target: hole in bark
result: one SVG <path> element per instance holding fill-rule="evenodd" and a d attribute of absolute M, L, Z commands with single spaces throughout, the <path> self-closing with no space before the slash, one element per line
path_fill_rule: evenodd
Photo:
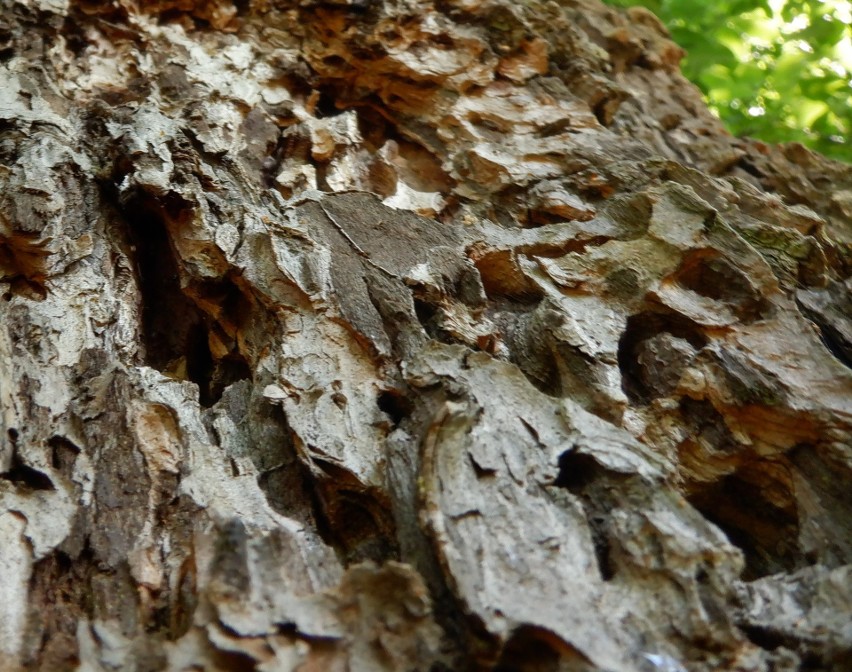
<path fill-rule="evenodd" d="M 687 342 L 696 352 L 706 345 L 707 339 L 699 330 L 698 326 L 690 320 L 677 314 L 662 314 L 646 312 L 629 317 L 626 328 L 619 341 L 618 354 L 618 361 L 622 376 L 622 389 L 632 402 L 646 403 L 656 396 L 649 385 L 649 372 L 642 366 L 639 356 L 642 343 L 656 335 L 665 333 Z"/>
<path fill-rule="evenodd" d="M 554 485 L 565 488 L 574 494 L 581 494 L 583 489 L 604 473 L 604 470 L 593 457 L 576 451 L 572 449 L 561 454 L 558 463 L 559 471 Z"/>
<path fill-rule="evenodd" d="M 322 59 L 323 64 L 335 68 L 341 68 L 346 66 L 346 61 L 341 56 L 333 54 Z"/>
<path fill-rule="evenodd" d="M 613 121 L 619 110 L 623 101 L 622 96 L 615 92 L 610 95 L 603 95 L 592 107 L 592 112 L 602 126 L 608 127 L 612 125 Z"/>
<path fill-rule="evenodd" d="M 706 450 L 709 446 L 713 451 L 726 452 L 733 452 L 741 446 L 735 439 L 721 415 L 708 400 L 696 400 L 685 397 L 680 401 L 679 410 L 687 426 L 690 430 L 690 446 L 697 443 L 701 450 Z"/>
<path fill-rule="evenodd" d="M 298 520 L 307 526 L 315 529 L 325 541 L 329 538 L 328 521 L 324 518 L 317 491 L 317 486 L 311 476 L 310 471 L 298 457 L 293 438 L 284 410 L 278 406 L 271 406 L 264 409 L 282 430 L 284 436 L 276 440 L 275 465 L 271 467 L 265 466 L 261 458 L 254 459 L 260 473 L 258 482 L 265 495 L 270 506 L 279 513 L 290 518 Z"/>
<path fill-rule="evenodd" d="M 749 322 L 764 318 L 770 312 L 771 306 L 752 285 L 745 274 L 713 250 L 702 250 L 688 256 L 683 262 L 676 274 L 676 281 L 683 287 L 705 297 L 727 304 L 742 321 Z"/>
<path fill-rule="evenodd" d="M 312 527 L 317 527 L 316 517 L 313 511 L 306 511 L 306 502 L 311 502 L 313 495 L 313 484 L 308 473 L 300 464 L 288 461 L 286 465 L 265 471 L 259 476 L 258 483 L 263 491 L 270 506 L 279 513 L 288 517 L 296 519 Z"/>
<path fill-rule="evenodd" d="M 398 426 L 402 421 L 406 417 L 412 412 L 412 404 L 401 391 L 393 390 L 384 390 L 378 396 L 377 403 L 381 411 L 385 413 L 391 420 L 394 427 Z"/>
<path fill-rule="evenodd" d="M 436 318 L 438 311 L 437 307 L 433 304 L 415 296 L 413 300 L 416 315 L 421 325 L 430 337 L 443 342 L 447 342 L 446 338 L 440 337 L 440 330 L 436 323 Z"/>
<path fill-rule="evenodd" d="M 798 547 L 798 517 L 794 495 L 787 471 L 766 460 L 760 460 L 744 466 L 734 473 L 693 493 L 688 499 L 697 510 L 726 534 L 731 542 L 743 551 L 746 561 L 743 580 L 752 580 L 778 572 L 793 571 L 808 564 L 807 559 Z"/>
<path fill-rule="evenodd" d="M 611 545 L 609 539 L 609 516 L 605 514 L 594 514 L 588 517 L 597 564 L 600 572 L 601 578 L 605 581 L 609 581 L 616 575 L 615 567 L 611 555 Z"/>
<path fill-rule="evenodd" d="M 824 322 L 820 323 L 815 321 L 817 325 L 821 342 L 830 353 L 836 359 L 847 368 L 852 369 L 852 345 L 840 332 L 831 325 Z"/>
<path fill-rule="evenodd" d="M 32 236 L 19 232 L 8 236 L 0 235 L 0 265 L 6 272 L 6 280 L 11 283 L 9 288 L 11 292 L 33 300 L 43 300 L 47 293 L 44 285 L 45 277 L 45 254 L 40 244 L 34 242 Z"/>
<path fill-rule="evenodd" d="M 217 281 L 204 281 L 184 290 L 181 281 L 178 261 L 172 246 L 166 220 L 180 222 L 189 217 L 189 205 L 176 193 L 158 200 L 140 194 L 128 200 L 122 210 L 127 223 L 127 232 L 142 299 L 142 328 L 146 364 L 176 378 L 190 380 L 198 385 L 201 405 L 209 407 L 219 400 L 224 389 L 235 381 L 252 377 L 247 361 L 236 349 L 233 335 L 250 311 L 250 301 L 244 297 L 231 276 Z M 217 352 L 211 352 L 211 342 L 216 344 Z"/>
<path fill-rule="evenodd" d="M 13 32 L 5 24 L 0 27 L 0 61 L 5 61 L 12 57 L 15 53 Z"/>
<path fill-rule="evenodd" d="M 778 631 L 766 626 L 744 623 L 739 623 L 739 627 L 749 640 L 758 647 L 767 651 L 775 651 L 782 647 L 796 654 L 799 659 L 799 664 L 797 668 L 800 672 L 852 669 L 852 654 L 847 650 L 841 649 L 835 656 L 825 651 L 814 651 L 812 648 L 815 644 L 804 639 L 800 639 L 787 633 Z"/>
<path fill-rule="evenodd" d="M 504 646 L 494 672 L 591 672 L 594 668 L 582 654 L 549 630 L 534 626 L 524 625 L 515 630 Z"/>
<path fill-rule="evenodd" d="M 178 266 L 164 221 L 153 205 L 141 197 L 129 200 L 123 211 L 128 223 L 128 231 L 142 298 L 142 328 L 147 364 L 163 371 L 173 362 L 187 355 L 192 334 L 196 333 L 201 317 L 191 302 L 182 292 Z"/>
<path fill-rule="evenodd" d="M 337 537 L 342 543 L 347 563 L 354 563 L 369 560 L 379 563 L 397 556 L 392 537 L 386 534 L 386 521 L 381 520 L 384 516 L 377 515 L 376 507 L 377 503 L 368 495 L 351 491 L 341 490 L 336 493 L 335 511 L 333 525 Z"/>
<path fill-rule="evenodd" d="M 796 303 L 800 313 L 816 325 L 820 340 L 827 350 L 840 362 L 848 368 L 852 369 L 852 343 L 824 314 L 810 308 L 797 298 Z M 839 313 L 848 313 L 849 304 L 838 305 Z"/>
<path fill-rule="evenodd" d="M 603 478 L 615 476 L 602 467 L 592 456 L 571 449 L 561 454 L 558 463 L 558 475 L 554 482 L 555 486 L 564 488 L 581 499 L 590 529 L 599 571 L 604 581 L 609 581 L 614 577 L 615 571 L 611 558 L 611 550 L 608 531 L 609 515 L 604 511 L 605 505 L 599 497 L 589 492 L 589 488 L 597 481 Z"/>
<path fill-rule="evenodd" d="M 61 436 L 55 435 L 48 440 L 48 445 L 51 449 L 51 466 L 65 476 L 70 478 L 77 455 L 81 452 L 79 447 L 69 440 Z"/>
<path fill-rule="evenodd" d="M 230 273 L 220 280 L 208 280 L 194 284 L 186 290 L 188 295 L 207 315 L 207 319 L 201 323 L 205 325 L 204 336 L 208 342 L 206 349 L 212 355 L 207 370 L 198 370 L 198 376 L 206 379 L 208 392 L 212 401 L 217 401 L 225 388 L 237 381 L 251 378 L 251 369 L 248 361 L 238 350 L 237 335 L 246 323 L 256 315 L 253 299 L 239 288 L 239 276 Z M 210 343 L 215 343 L 216 353 L 212 352 Z"/>
<path fill-rule="evenodd" d="M 23 463 L 16 450 L 12 456 L 10 469 L 4 473 L 0 474 L 0 479 L 10 482 L 25 490 L 36 491 L 55 490 L 55 486 L 49 477 L 45 474 Z"/>
<path fill-rule="evenodd" d="M 746 635 L 750 641 L 762 649 L 772 651 L 789 643 L 787 638 L 765 627 L 745 624 L 741 624 L 739 627 Z"/>
<path fill-rule="evenodd" d="M 316 485 L 321 517 L 325 519 L 332 544 L 342 550 L 344 559 L 348 564 L 369 560 L 380 562 L 397 557 L 394 526 L 389 503 L 379 490 L 366 489 L 347 471 L 327 461 L 315 460 L 315 464 L 325 472 L 328 477 L 315 481 Z"/>
<path fill-rule="evenodd" d="M 217 648 L 213 650 L 211 657 L 216 669 L 228 672 L 252 672 L 257 669 L 257 661 L 247 654 L 230 651 L 225 651 Z"/>
<path fill-rule="evenodd" d="M 762 171 L 758 168 L 755 165 L 745 158 L 742 158 L 736 165 L 748 174 L 752 176 L 760 179 L 765 177 Z"/>
<path fill-rule="evenodd" d="M 330 89 L 321 89 L 319 98 L 316 105 L 316 117 L 322 119 L 337 116 L 345 112 L 344 108 L 338 107 L 335 98 L 335 92 Z M 325 63 L 337 66 L 346 64 L 344 60 L 337 56 L 331 56 L 324 59 Z M 336 59 L 335 63 L 329 63 L 329 59 Z"/>

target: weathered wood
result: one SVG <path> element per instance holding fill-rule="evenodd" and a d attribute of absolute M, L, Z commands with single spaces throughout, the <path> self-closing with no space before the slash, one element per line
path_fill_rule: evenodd
<path fill-rule="evenodd" d="M 647 10 L 617 12 L 592 0 L 391 2 L 1 0 L 0 42 L 0 668 L 55 670 L 729 670 L 849 669 L 852 664 L 852 497 L 852 309 L 852 169 L 795 146 L 772 146 L 727 135 L 677 69 L 682 52 Z"/>

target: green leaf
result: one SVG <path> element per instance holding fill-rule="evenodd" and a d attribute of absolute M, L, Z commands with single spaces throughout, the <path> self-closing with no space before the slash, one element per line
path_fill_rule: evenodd
<path fill-rule="evenodd" d="M 769 142 L 799 141 L 832 157 L 852 162 L 852 91 L 849 72 L 838 74 L 830 64 L 838 62 L 852 35 L 852 29 L 831 15 L 832 4 L 821 0 L 782 0 L 772 5 L 765 0 L 611 0 L 612 5 L 641 5 L 655 12 L 666 23 L 674 40 L 689 53 L 682 65 L 684 74 L 705 93 L 709 105 L 715 108 L 730 131 L 735 134 L 747 134 Z M 747 111 L 758 104 L 766 111 L 762 116 L 750 116 Z M 833 136 L 844 136 L 844 142 L 834 141 Z M 807 16 L 807 25 L 801 23 L 801 16 Z M 852 69 L 852 63 L 843 61 L 848 69 Z"/>

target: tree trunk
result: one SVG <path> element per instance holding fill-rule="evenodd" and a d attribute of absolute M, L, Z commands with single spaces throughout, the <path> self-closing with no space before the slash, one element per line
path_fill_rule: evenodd
<path fill-rule="evenodd" d="M 0 0 L 0 541 L 0 668 L 12 670 L 236 670 L 769 671 L 852 669 L 852 299 L 852 170 L 803 149 L 730 138 L 677 69 L 682 53 L 647 10 L 614 11 L 593 0 L 391 0 Z"/>

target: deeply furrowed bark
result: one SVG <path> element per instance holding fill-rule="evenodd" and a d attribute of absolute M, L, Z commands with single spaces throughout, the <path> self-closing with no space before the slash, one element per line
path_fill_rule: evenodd
<path fill-rule="evenodd" d="M 293 1 L 279 0 L 0 0 L 0 669 L 59 670 L 463 670 L 846 670 L 852 668 L 852 500 L 848 486 L 852 464 L 852 170 L 796 146 L 772 146 L 728 136 L 677 69 L 682 53 L 645 9 L 617 12 L 591 0 Z"/>

